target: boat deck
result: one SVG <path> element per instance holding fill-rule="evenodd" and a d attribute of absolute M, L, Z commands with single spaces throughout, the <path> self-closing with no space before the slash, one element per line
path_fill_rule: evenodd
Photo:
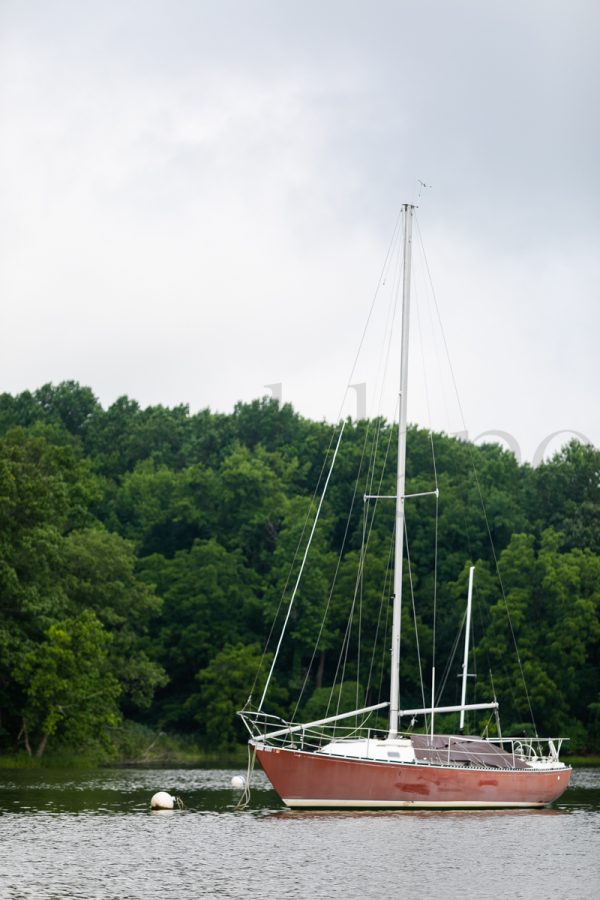
<path fill-rule="evenodd" d="M 413 734 L 411 740 L 417 761 L 429 763 L 462 765 L 496 769 L 529 769 L 528 763 L 515 754 L 507 752 L 499 747 L 484 740 L 477 740 L 472 738 L 464 739 L 454 736 L 439 735 Z"/>

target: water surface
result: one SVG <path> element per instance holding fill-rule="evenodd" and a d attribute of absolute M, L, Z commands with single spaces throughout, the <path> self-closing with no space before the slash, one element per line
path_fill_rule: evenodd
<path fill-rule="evenodd" d="M 242 813 L 233 809 L 240 792 L 230 789 L 231 770 L 130 769 L 77 772 L 0 772 L 0 897 L 15 900 L 34 898 L 120 898 L 246 898 L 251 894 L 272 898 L 343 898 L 424 896 L 498 898 L 600 897 L 600 769 L 576 769 L 569 791 L 550 809 L 495 811 L 302 812 L 285 810 L 261 772 L 254 773 L 251 806 Z M 181 796 L 187 808 L 170 812 L 150 812 L 149 799 L 159 789 Z"/>

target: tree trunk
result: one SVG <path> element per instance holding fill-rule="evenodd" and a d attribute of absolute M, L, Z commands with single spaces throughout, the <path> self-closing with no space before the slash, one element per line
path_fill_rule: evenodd
<path fill-rule="evenodd" d="M 316 688 L 318 689 L 322 687 L 325 665 L 325 659 L 326 657 L 325 650 L 320 650 L 319 662 L 316 674 Z"/>
<path fill-rule="evenodd" d="M 36 757 L 41 758 L 46 748 L 47 743 L 48 739 L 48 734 L 44 733 L 36 751 Z"/>
<path fill-rule="evenodd" d="M 24 745 L 27 752 L 30 757 L 32 756 L 32 752 L 29 740 L 27 725 L 25 720 L 23 717 L 22 722 L 22 727 L 17 739 L 18 741 L 23 735 Z"/>

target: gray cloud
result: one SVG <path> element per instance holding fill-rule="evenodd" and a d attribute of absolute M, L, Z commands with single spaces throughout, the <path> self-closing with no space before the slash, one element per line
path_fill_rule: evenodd
<path fill-rule="evenodd" d="M 597 407 L 598 261 L 598 61 L 594 43 L 600 16 L 596 2 L 419 3 L 124 3 L 4 3 L 0 19 L 1 113 L 5 132 L 0 149 L 0 236 L 3 244 L 0 390 L 16 391 L 69 377 L 90 384 L 106 404 L 125 392 L 145 403 L 164 402 L 223 408 L 262 393 L 264 383 L 283 381 L 285 397 L 307 415 L 333 417 L 401 201 L 415 198 L 419 177 L 434 186 L 421 197 L 419 215 L 471 433 L 500 428 L 515 435 L 529 457 L 548 432 L 573 427 L 600 443 Z M 427 407 L 415 365 L 412 417 L 424 422 Z M 433 425 L 460 430 L 460 422 L 439 412 Z"/>

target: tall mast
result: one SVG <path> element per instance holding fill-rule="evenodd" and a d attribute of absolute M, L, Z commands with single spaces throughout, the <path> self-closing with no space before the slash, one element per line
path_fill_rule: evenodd
<path fill-rule="evenodd" d="M 399 680 L 401 622 L 403 549 L 404 545 L 404 506 L 405 482 L 408 360 L 410 296 L 412 233 L 412 221 L 414 206 L 410 204 L 404 204 L 403 290 L 402 295 L 402 330 L 400 372 L 399 417 L 395 536 L 394 567 L 394 585 L 391 662 L 389 738 L 395 738 L 398 733 L 400 699 Z"/>

